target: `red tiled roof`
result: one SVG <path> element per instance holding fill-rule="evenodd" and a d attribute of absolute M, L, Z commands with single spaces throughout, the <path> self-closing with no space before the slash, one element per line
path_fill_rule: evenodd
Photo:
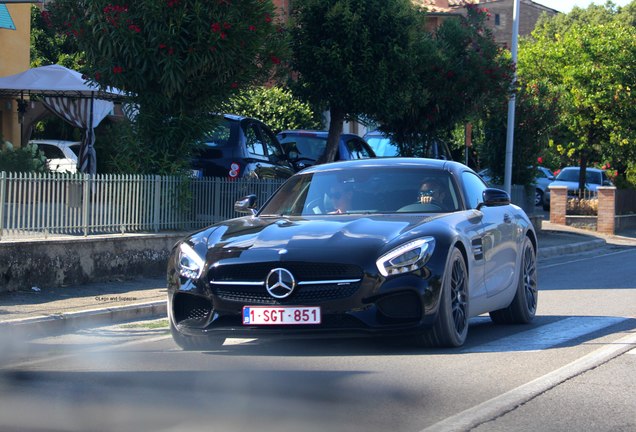
<path fill-rule="evenodd" d="M 433 13 L 451 13 L 456 12 L 458 8 L 464 7 L 469 4 L 478 4 L 480 0 L 449 0 L 445 1 L 435 0 L 412 0 L 413 4 L 425 8 L 428 12 Z"/>

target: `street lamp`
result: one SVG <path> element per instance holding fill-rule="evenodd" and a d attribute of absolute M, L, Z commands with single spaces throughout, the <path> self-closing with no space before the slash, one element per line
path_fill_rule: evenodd
<path fill-rule="evenodd" d="M 514 91 L 509 100 L 508 109 L 507 132 L 506 146 L 505 163 L 504 188 L 510 195 L 511 191 L 511 184 L 514 136 L 515 114 L 515 103 L 516 101 L 515 94 Z M 519 0 L 515 0 L 513 10 L 513 24 L 511 50 L 513 63 L 515 67 L 513 78 L 513 85 L 516 85 L 517 74 L 516 70 L 517 60 L 518 31 L 519 29 L 519 12 L 520 2 Z"/>

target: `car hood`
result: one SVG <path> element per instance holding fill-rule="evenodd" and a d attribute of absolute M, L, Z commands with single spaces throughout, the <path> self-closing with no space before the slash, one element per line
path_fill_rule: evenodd
<path fill-rule="evenodd" d="M 207 243 L 207 259 L 209 263 L 235 258 L 253 261 L 287 261 L 303 259 L 310 259 L 326 261 L 350 262 L 371 259 L 375 260 L 379 255 L 403 241 L 425 235 L 424 227 L 427 223 L 441 217 L 431 215 L 361 216 L 300 217 L 247 217 L 230 220 L 216 225 L 201 233 L 201 241 Z"/>

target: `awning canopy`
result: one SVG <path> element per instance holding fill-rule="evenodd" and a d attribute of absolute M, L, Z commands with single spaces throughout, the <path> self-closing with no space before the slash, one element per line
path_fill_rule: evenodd
<path fill-rule="evenodd" d="M 97 85 L 86 80 L 80 73 L 58 65 L 51 65 L 31 69 L 24 72 L 9 76 L 0 78 L 0 98 L 19 97 L 19 113 L 24 114 L 27 105 L 23 102 L 25 96 L 36 97 L 42 100 L 46 107 L 72 125 L 85 130 L 85 134 L 80 151 L 78 166 L 80 172 L 91 174 L 96 174 L 96 156 L 94 148 L 94 129 L 108 113 L 113 110 L 113 101 L 125 99 L 126 95 L 117 89 L 100 90 Z"/>
<path fill-rule="evenodd" d="M 50 65 L 30 69 L 24 72 L 5 77 L 0 77 L 0 97 L 33 96 L 66 96 L 66 97 L 107 99 L 112 100 L 125 99 L 125 93 L 117 89 L 109 88 L 105 90 L 100 90 L 97 85 L 87 80 L 78 72 L 59 65 Z"/>

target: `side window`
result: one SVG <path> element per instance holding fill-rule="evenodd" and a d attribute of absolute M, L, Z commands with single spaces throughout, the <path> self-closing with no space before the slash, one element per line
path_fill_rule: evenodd
<path fill-rule="evenodd" d="M 246 139 L 246 146 L 248 151 L 251 155 L 262 156 L 266 155 L 265 148 L 263 144 L 259 138 L 259 135 L 255 124 L 249 124 L 244 127 Z"/>
<path fill-rule="evenodd" d="M 462 180 L 466 202 L 467 207 L 473 209 L 477 207 L 479 203 L 483 202 L 483 192 L 487 187 L 479 176 L 470 172 L 462 172 Z"/>
<path fill-rule="evenodd" d="M 351 159 L 363 159 L 370 158 L 371 156 L 363 144 L 363 142 L 354 138 L 347 141 L 346 146 L 351 156 Z"/>
<path fill-rule="evenodd" d="M 47 159 L 61 159 L 65 158 L 65 156 L 62 151 L 58 148 L 51 145 L 41 144 L 37 146 L 44 154 Z"/>
<path fill-rule="evenodd" d="M 284 155 L 283 151 L 281 147 L 273 134 L 267 128 L 261 127 L 260 129 L 262 136 L 263 141 L 266 147 L 268 156 L 271 162 L 276 163 L 280 162 Z"/>

